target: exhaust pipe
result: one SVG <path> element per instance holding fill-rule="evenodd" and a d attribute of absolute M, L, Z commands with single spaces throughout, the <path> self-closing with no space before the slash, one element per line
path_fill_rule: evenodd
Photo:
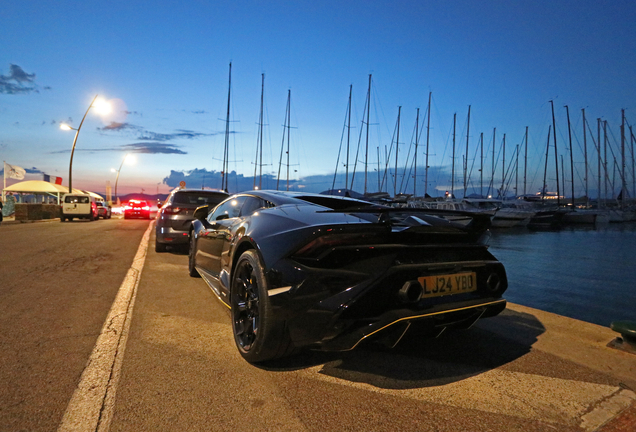
<path fill-rule="evenodd" d="M 399 291 L 398 296 L 399 300 L 404 303 L 415 303 L 419 301 L 423 293 L 423 289 L 421 285 L 418 281 L 407 281 Z"/>

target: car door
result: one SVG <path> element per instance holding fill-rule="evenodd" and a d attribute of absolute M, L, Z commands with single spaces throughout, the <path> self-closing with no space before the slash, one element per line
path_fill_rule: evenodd
<path fill-rule="evenodd" d="M 232 240 L 231 227 L 236 221 L 240 213 L 241 206 L 246 198 L 245 196 L 238 196 L 225 201 L 214 209 L 208 216 L 207 221 L 209 227 L 198 234 L 197 243 L 197 254 L 196 256 L 197 266 L 201 267 L 210 276 L 218 281 L 220 277 L 221 265 L 224 251 L 227 251 L 227 247 L 223 247 Z"/>

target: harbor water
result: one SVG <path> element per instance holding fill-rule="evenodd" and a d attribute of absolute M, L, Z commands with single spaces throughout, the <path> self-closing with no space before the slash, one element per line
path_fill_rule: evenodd
<path fill-rule="evenodd" d="M 568 228 L 558 231 L 533 232 L 526 228 L 504 229 L 493 230 L 489 249 L 504 265 L 507 272 L 509 287 L 503 297 L 512 302 L 608 327 L 612 321 L 625 320 L 636 320 L 636 223 L 609 224 L 599 227 L 584 227 Z"/>

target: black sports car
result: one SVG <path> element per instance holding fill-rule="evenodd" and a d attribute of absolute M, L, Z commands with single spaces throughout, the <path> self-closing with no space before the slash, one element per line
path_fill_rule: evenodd
<path fill-rule="evenodd" d="M 506 301 L 501 297 L 507 286 L 506 270 L 488 250 L 483 240 L 488 236 L 490 217 L 478 214 L 424 209 L 393 208 L 343 197 L 272 191 L 253 191 L 232 196 L 211 210 L 206 206 L 196 209 L 190 233 L 189 272 L 192 277 L 202 276 L 222 303 L 230 309 L 235 340 L 241 354 L 248 362 L 259 362 L 285 356 L 302 347 L 330 350 L 350 350 L 367 340 L 395 346 L 410 327 L 434 336 L 449 328 L 467 328 L 479 319 L 496 315 L 505 309 Z M 455 222 L 445 217 L 459 215 L 470 218 L 469 222 Z"/>

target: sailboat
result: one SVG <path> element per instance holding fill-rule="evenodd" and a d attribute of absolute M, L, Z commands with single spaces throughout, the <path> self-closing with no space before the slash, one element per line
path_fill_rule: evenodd
<path fill-rule="evenodd" d="M 544 201 L 547 190 L 546 183 L 549 149 L 550 129 L 553 134 L 555 152 L 555 163 L 557 183 L 557 188 L 556 197 L 557 205 L 556 209 L 550 209 L 539 211 L 531 218 L 527 226 L 532 230 L 557 230 L 561 228 L 563 224 L 563 218 L 566 213 L 560 209 L 560 187 L 558 179 L 558 157 L 556 135 L 556 126 L 553 102 L 551 99 L 552 115 L 552 125 L 548 132 L 548 137 L 546 149 L 546 157 L 544 173 L 544 179 L 542 193 L 542 203 Z"/>

